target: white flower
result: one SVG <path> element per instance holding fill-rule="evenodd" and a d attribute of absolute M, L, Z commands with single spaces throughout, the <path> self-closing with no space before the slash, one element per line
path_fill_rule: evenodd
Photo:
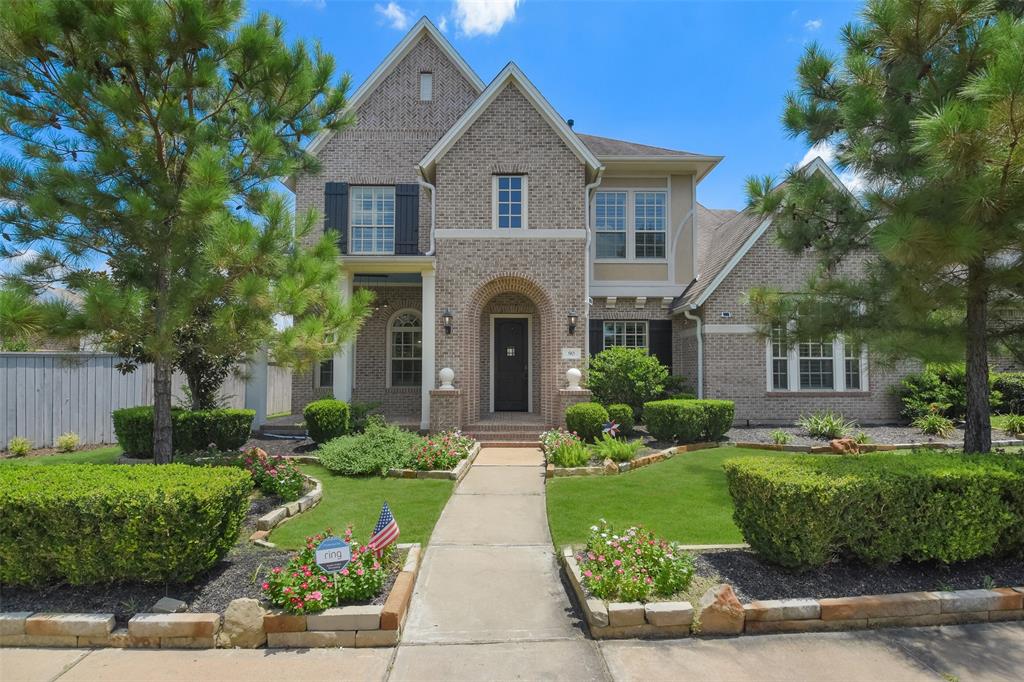
<path fill-rule="evenodd" d="M 595 525 L 590 527 L 590 530 L 595 532 L 599 530 L 598 526 Z"/>

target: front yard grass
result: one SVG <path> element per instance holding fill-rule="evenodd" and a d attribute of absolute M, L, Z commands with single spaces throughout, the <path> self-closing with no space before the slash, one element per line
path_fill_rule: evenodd
<path fill-rule="evenodd" d="M 113 445 L 75 452 L 4 459 L 3 463 L 30 465 L 79 464 L 115 464 L 122 451 L 118 445 Z"/>
<path fill-rule="evenodd" d="M 426 546 L 438 518 L 454 487 L 453 481 L 446 480 L 399 479 L 372 477 L 349 477 L 336 475 L 320 465 L 302 465 L 303 472 L 320 480 L 323 485 L 323 499 L 316 507 L 281 525 L 271 533 L 269 540 L 286 549 L 299 549 L 306 538 L 331 526 L 339 536 L 349 524 L 353 526 L 355 537 L 365 543 L 372 533 L 383 503 L 387 501 L 400 528 L 399 542 L 418 542 Z"/>
<path fill-rule="evenodd" d="M 624 474 L 607 476 L 553 478 L 547 482 L 547 510 L 552 537 L 556 547 L 585 543 L 591 526 L 602 518 L 619 528 L 642 524 L 663 538 L 685 544 L 731 544 L 745 541 L 732 520 L 733 507 L 721 462 L 732 457 L 748 455 L 765 455 L 764 451 L 725 447 L 680 454 L 667 461 Z"/>

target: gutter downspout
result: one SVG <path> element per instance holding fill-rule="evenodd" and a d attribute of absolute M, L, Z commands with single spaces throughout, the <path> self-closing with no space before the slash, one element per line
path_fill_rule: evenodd
<path fill-rule="evenodd" d="M 585 208 L 585 264 L 584 295 L 586 327 L 583 332 L 584 338 L 583 362 L 587 362 L 589 358 L 589 343 L 590 335 L 589 331 L 590 309 L 592 302 L 590 295 L 591 270 L 592 266 L 590 245 L 592 237 L 591 225 L 590 200 L 591 191 L 599 186 L 602 182 L 605 167 L 601 166 L 598 171 L 594 182 L 586 185 L 584 190 Z"/>
<path fill-rule="evenodd" d="M 704 395 L 703 371 L 703 336 L 702 331 L 703 323 L 701 317 L 693 314 L 694 306 L 682 311 L 685 318 L 696 322 L 697 353 L 697 395 L 698 399 L 702 399 Z"/>
<path fill-rule="evenodd" d="M 422 168 L 421 171 L 421 176 L 418 180 L 420 185 L 429 189 L 431 194 L 431 219 L 429 247 L 428 252 L 423 255 L 432 256 L 435 254 L 435 240 L 436 218 L 436 187 L 422 177 Z"/>

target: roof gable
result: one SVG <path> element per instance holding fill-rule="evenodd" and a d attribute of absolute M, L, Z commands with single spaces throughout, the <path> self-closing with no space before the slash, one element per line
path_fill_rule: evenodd
<path fill-rule="evenodd" d="M 487 87 L 476 101 L 422 159 L 419 163 L 420 171 L 429 180 L 433 175 L 436 164 L 455 144 L 481 115 L 497 98 L 507 85 L 513 82 L 526 99 L 541 115 L 569 148 L 590 170 L 593 175 L 602 167 L 601 163 L 534 86 L 516 64 L 510 62 Z"/>
<path fill-rule="evenodd" d="M 478 94 L 484 90 L 485 85 L 481 79 L 431 21 L 425 16 L 418 20 L 404 37 L 359 87 L 349 100 L 345 111 L 357 111 L 370 95 L 387 77 L 391 72 L 409 53 L 423 36 L 427 36 L 436 43 L 455 66 L 465 77 Z M 305 150 L 309 153 L 315 155 L 323 148 L 336 131 L 324 130 L 317 135 Z"/>

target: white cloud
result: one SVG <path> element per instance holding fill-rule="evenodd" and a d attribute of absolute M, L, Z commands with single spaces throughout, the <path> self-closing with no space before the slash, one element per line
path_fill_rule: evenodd
<path fill-rule="evenodd" d="M 409 24 L 409 13 L 395 2 L 391 1 L 386 5 L 376 4 L 374 7 L 375 11 L 384 17 L 392 28 L 399 30 L 403 30 L 407 28 Z"/>
<path fill-rule="evenodd" d="M 454 0 L 453 7 L 453 17 L 461 34 L 470 37 L 478 35 L 496 35 L 506 23 L 514 19 L 519 0 Z"/>
<path fill-rule="evenodd" d="M 801 168 L 817 157 L 821 157 L 836 173 L 849 190 L 855 194 L 861 194 L 867 189 L 868 185 L 867 179 L 862 175 L 851 169 L 840 169 L 836 163 L 836 151 L 835 146 L 827 142 L 821 142 L 810 148 L 796 165 L 797 168 Z"/>
<path fill-rule="evenodd" d="M 823 21 L 820 19 L 811 19 L 804 23 L 804 28 L 809 31 L 816 31 L 820 29 L 823 25 Z"/>
<path fill-rule="evenodd" d="M 448 25 L 447 21 L 447 17 L 443 16 L 439 19 L 438 26 L 439 30 L 443 32 L 447 32 Z"/>
<path fill-rule="evenodd" d="M 326 8 L 326 0 L 293 0 L 295 3 L 303 5 L 307 5 L 311 7 L 316 10 L 322 10 Z"/>

